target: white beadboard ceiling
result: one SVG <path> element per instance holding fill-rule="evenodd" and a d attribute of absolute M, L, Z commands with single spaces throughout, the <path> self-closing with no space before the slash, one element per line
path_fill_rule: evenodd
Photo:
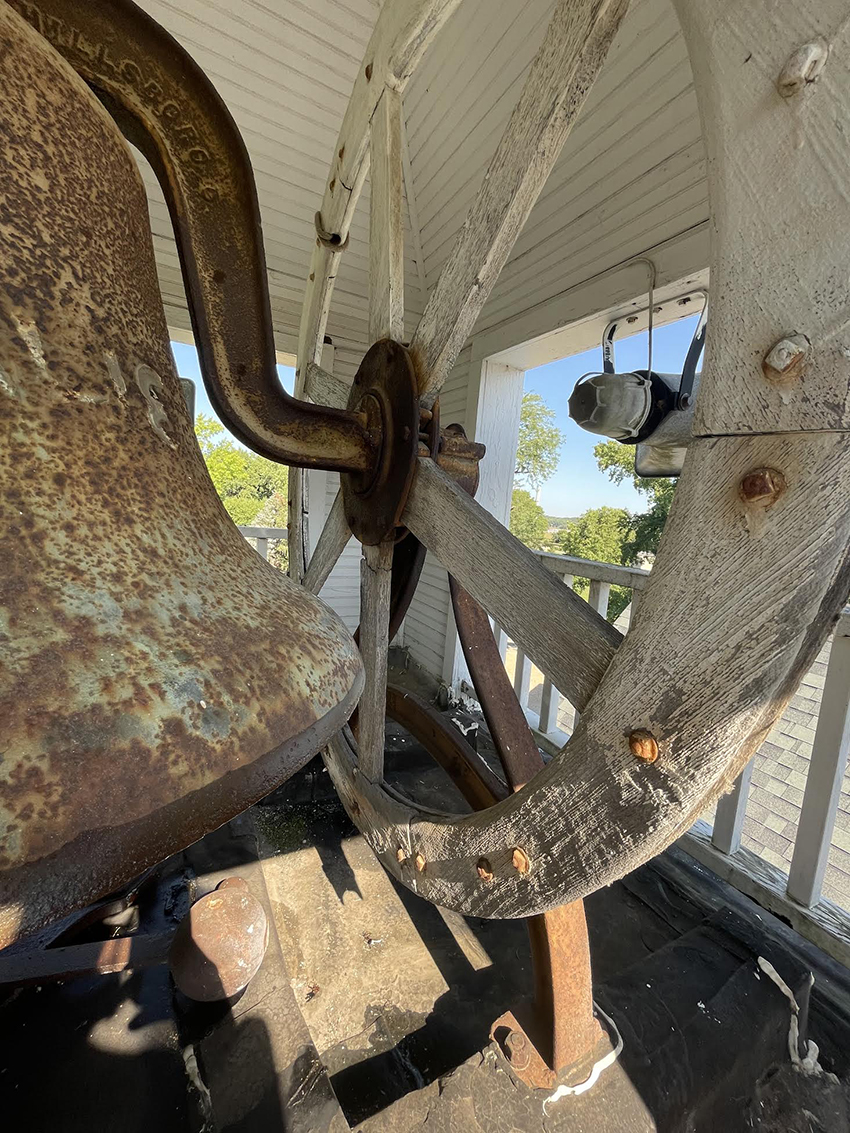
<path fill-rule="evenodd" d="M 477 329 L 486 329 L 702 223 L 708 215 L 703 149 L 688 60 L 670 0 L 634 0 L 604 69 L 480 319 Z M 320 203 L 330 159 L 353 81 L 380 6 L 372 0 L 243 0 L 234 6 L 221 0 L 144 0 L 144 7 L 178 39 L 209 75 L 241 128 L 253 165 L 260 197 L 277 348 L 293 352 L 314 230 L 313 216 Z M 411 333 L 424 303 L 422 280 L 432 288 L 498 142 L 554 6 L 553 0 L 464 0 L 412 80 L 405 97 L 405 117 L 412 175 L 412 208 L 407 208 L 407 323 Z M 338 274 L 328 331 L 341 351 L 360 352 L 366 344 L 368 182 Z M 163 297 L 170 326 L 189 329 L 177 256 L 162 196 L 149 169 L 145 171 Z M 411 232 L 410 215 L 418 220 L 418 233 Z M 415 259 L 421 245 L 421 272 Z"/>

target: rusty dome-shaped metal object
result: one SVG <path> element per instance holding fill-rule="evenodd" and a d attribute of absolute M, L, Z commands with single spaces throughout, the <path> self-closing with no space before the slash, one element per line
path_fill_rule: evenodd
<path fill-rule="evenodd" d="M 188 997 L 199 1002 L 211 1002 L 235 997 L 242 992 L 260 969 L 268 945 L 269 931 L 268 919 L 261 903 L 252 893 L 246 882 L 238 877 L 229 877 L 220 882 L 216 889 L 195 902 L 177 929 L 169 951 L 169 964 L 175 984 Z"/>
<path fill-rule="evenodd" d="M 224 512 L 207 473 L 175 373 L 155 267 L 144 186 L 133 156 L 108 115 L 69 66 L 7 6 L 0 5 L 3 130 L 0 134 L 3 257 L 0 278 L 0 731 L 0 946 L 83 905 L 216 827 L 274 788 L 321 748 L 349 717 L 363 685 L 357 648 L 339 618 L 319 600 L 264 563 Z"/>

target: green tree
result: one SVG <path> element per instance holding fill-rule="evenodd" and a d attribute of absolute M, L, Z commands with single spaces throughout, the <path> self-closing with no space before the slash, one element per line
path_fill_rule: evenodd
<path fill-rule="evenodd" d="M 547 540 L 548 528 L 548 521 L 542 509 L 536 502 L 530 493 L 524 489 L 516 488 L 513 491 L 509 526 L 511 533 L 531 549 L 543 549 Z"/>
<path fill-rule="evenodd" d="M 641 553 L 652 555 L 656 553 L 673 498 L 676 480 L 668 478 L 642 478 L 635 473 L 635 447 L 628 445 L 623 445 L 613 439 L 598 443 L 593 449 L 599 470 L 606 472 L 611 480 L 618 484 L 630 478 L 636 490 L 647 498 L 649 506 L 647 512 L 631 515 L 632 533 L 624 544 L 623 562 L 635 563 Z"/>
<path fill-rule="evenodd" d="M 515 478 L 526 483 L 535 491 L 554 474 L 558 465 L 560 448 L 566 437 L 555 424 L 556 414 L 544 401 L 540 394 L 527 392 L 523 394 L 520 422 L 515 474 Z"/>
<path fill-rule="evenodd" d="M 625 562 L 624 549 L 629 543 L 632 533 L 632 518 L 626 509 L 603 506 L 587 511 L 556 536 L 552 549 L 558 553 L 576 557 L 617 564 Z M 631 591 L 627 588 L 612 585 L 607 616 L 613 622 L 631 599 Z M 574 585 L 576 592 L 586 598 L 589 592 L 589 580 L 576 577 Z"/>
<path fill-rule="evenodd" d="M 200 413 L 195 422 L 195 432 L 213 484 L 228 513 L 237 525 L 250 525 L 284 527 L 287 521 L 287 467 L 265 459 L 238 446 L 228 437 L 219 422 Z"/>

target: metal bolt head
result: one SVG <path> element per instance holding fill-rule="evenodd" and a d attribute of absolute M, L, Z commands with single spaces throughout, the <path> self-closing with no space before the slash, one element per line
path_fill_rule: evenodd
<path fill-rule="evenodd" d="M 745 475 L 739 484 L 739 496 L 746 504 L 766 509 L 774 505 L 785 490 L 786 484 L 784 477 L 778 470 L 766 467 L 762 467 L 753 470 Z"/>
<path fill-rule="evenodd" d="M 530 1054 L 526 1037 L 521 1033 L 517 1031 L 511 1031 L 505 1039 L 505 1044 L 507 1051 L 507 1055 L 512 1065 L 517 1069 L 524 1069 L 528 1066 L 530 1059 Z"/>
<path fill-rule="evenodd" d="M 521 874 L 527 874 L 530 868 L 530 861 L 526 852 L 522 848 L 514 847 L 512 854 L 512 862 L 517 871 Z"/>
<path fill-rule="evenodd" d="M 422 872 L 426 871 L 426 860 L 422 853 L 418 852 L 415 857 L 415 864 L 417 871 Z"/>
<path fill-rule="evenodd" d="M 781 71 L 776 83 L 779 94 L 785 98 L 790 98 L 802 92 L 806 86 L 816 81 L 827 61 L 829 53 L 829 43 L 824 39 L 819 37 L 815 40 L 800 45 L 792 52 Z"/>
<path fill-rule="evenodd" d="M 403 849 L 399 847 L 396 852 L 396 858 L 399 864 L 403 864 L 406 859 L 406 855 Z"/>
<path fill-rule="evenodd" d="M 495 878 L 491 864 L 487 858 L 483 857 L 477 861 L 477 871 L 480 878 L 486 882 L 491 882 Z"/>
<path fill-rule="evenodd" d="M 635 729 L 630 732 L 628 739 L 630 749 L 633 755 L 647 763 L 653 763 L 658 759 L 659 750 L 657 741 L 650 731 L 643 729 Z"/>
<path fill-rule="evenodd" d="M 764 358 L 762 368 L 765 378 L 776 385 L 789 385 L 801 377 L 811 346 L 810 340 L 803 334 L 792 333 L 783 337 L 773 345 Z"/>

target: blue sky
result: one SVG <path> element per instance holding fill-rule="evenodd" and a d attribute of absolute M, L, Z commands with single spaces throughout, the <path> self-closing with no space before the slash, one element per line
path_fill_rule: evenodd
<path fill-rule="evenodd" d="M 207 396 L 200 374 L 196 350 L 194 346 L 178 343 L 171 341 L 171 346 L 174 355 L 179 376 L 192 379 L 196 386 L 196 414 L 201 414 L 217 419 Z M 287 392 L 292 393 L 294 386 L 294 368 L 278 365 L 277 370 Z"/>
<path fill-rule="evenodd" d="M 593 350 L 528 371 L 525 380 L 525 390 L 539 393 L 556 414 L 557 424 L 567 437 L 561 449 L 558 471 L 542 488 L 540 502 L 547 514 L 555 516 L 578 516 L 588 509 L 605 505 L 624 507 L 636 511 L 645 510 L 645 504 L 630 484 L 615 485 L 597 468 L 593 455 L 593 448 L 600 438 L 581 429 L 570 420 L 568 414 L 568 399 L 576 382 L 585 372 L 602 369 L 601 347 Z M 653 370 L 680 373 L 698 316 L 693 316 L 657 329 L 653 336 Z M 201 380 L 195 347 L 173 342 L 172 347 L 180 376 L 191 378 L 196 382 L 196 412 L 215 417 Z M 647 336 L 644 332 L 618 341 L 616 345 L 616 364 L 619 371 L 646 368 Z M 294 368 L 278 365 L 278 372 L 287 391 L 292 392 L 294 381 Z"/>
<path fill-rule="evenodd" d="M 630 484 L 615 485 L 596 466 L 592 448 L 602 439 L 581 429 L 570 420 L 568 413 L 568 398 L 579 378 L 588 371 L 599 371 L 602 367 L 601 347 L 527 371 L 524 385 L 525 391 L 539 393 L 556 414 L 557 425 L 567 437 L 561 449 L 559 466 L 554 476 L 542 486 L 540 502 L 547 515 L 577 517 L 588 509 L 606 505 L 624 507 L 633 511 L 646 511 L 646 503 Z M 666 373 L 680 373 L 698 318 L 693 316 L 656 329 L 653 333 L 653 370 Z M 643 332 L 616 342 L 616 367 L 619 372 L 646 368 L 647 334 Z"/>

